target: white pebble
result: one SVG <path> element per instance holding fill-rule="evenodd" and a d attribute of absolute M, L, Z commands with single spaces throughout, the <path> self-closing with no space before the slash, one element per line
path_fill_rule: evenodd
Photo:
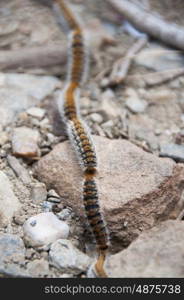
<path fill-rule="evenodd" d="M 144 100 L 140 100 L 135 90 L 134 90 L 130 88 L 127 88 L 125 92 L 125 96 L 127 96 L 127 99 L 125 103 L 128 108 L 134 113 L 140 113 L 144 112 L 147 106 L 147 102 Z"/>
<path fill-rule="evenodd" d="M 90 116 L 91 120 L 94 122 L 99 124 L 103 122 L 103 118 L 100 114 L 96 113 L 92 113 Z"/>
<path fill-rule="evenodd" d="M 61 221 L 51 212 L 45 212 L 47 213 L 42 213 L 31 217 L 24 223 L 23 227 L 24 235 L 24 239 L 27 244 L 33 247 L 41 247 L 49 244 L 54 242 L 59 239 L 65 239 L 68 237 L 69 233 L 69 227 L 65 222 Z"/>
<path fill-rule="evenodd" d="M 43 118 L 45 114 L 45 110 L 38 107 L 32 107 L 27 110 L 28 115 L 29 115 L 36 118 L 40 120 L 43 119 Z"/>

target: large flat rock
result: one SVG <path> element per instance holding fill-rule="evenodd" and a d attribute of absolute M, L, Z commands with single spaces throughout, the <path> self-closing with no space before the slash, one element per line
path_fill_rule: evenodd
<path fill-rule="evenodd" d="M 15 212 L 17 212 L 20 208 L 21 210 L 21 204 L 19 201 L 19 200 L 14 193 L 12 184 L 7 176 L 4 172 L 0 171 L 0 227 L 8 226 L 8 225 L 11 221 Z"/>
<path fill-rule="evenodd" d="M 184 278 L 184 249 L 183 245 L 184 235 L 184 221 L 169 220 L 164 222 L 153 228 L 141 234 L 127 249 L 109 257 L 106 263 L 106 270 L 109 276 L 109 277 L 122 278 L 129 277 L 164 278 L 168 277 L 173 278 Z"/>
<path fill-rule="evenodd" d="M 99 170 L 97 178 L 101 206 L 104 213 L 113 242 L 116 251 L 127 245 L 144 230 L 152 227 L 162 220 L 168 219 L 170 215 L 177 205 L 181 197 L 183 186 L 184 170 L 183 166 L 167 158 L 160 158 L 144 151 L 140 148 L 125 140 L 110 140 L 105 138 L 93 136 L 98 158 Z M 39 160 L 35 167 L 35 175 L 50 188 L 54 188 L 61 196 L 66 204 L 70 206 L 81 216 L 85 215 L 82 202 L 82 174 L 74 152 L 69 142 L 67 141 L 56 146 L 50 153 Z"/>

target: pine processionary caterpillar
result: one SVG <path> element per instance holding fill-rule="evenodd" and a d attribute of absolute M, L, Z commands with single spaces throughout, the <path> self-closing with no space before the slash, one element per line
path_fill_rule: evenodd
<path fill-rule="evenodd" d="M 69 56 L 71 56 L 71 61 L 68 68 L 68 78 L 66 87 L 58 104 L 64 118 L 67 128 L 70 140 L 78 156 L 82 166 L 84 179 L 83 182 L 83 200 L 87 218 L 97 243 L 99 256 L 95 266 L 98 276 L 103 277 L 107 277 L 103 269 L 103 265 L 105 260 L 106 254 L 108 247 L 108 236 L 105 224 L 102 215 L 100 211 L 99 198 L 95 177 L 97 172 L 97 160 L 95 150 L 89 133 L 84 124 L 80 119 L 76 105 L 76 94 L 80 89 L 81 85 L 83 82 L 87 62 L 86 55 L 86 50 L 83 33 L 78 23 L 72 13 L 63 0 L 54 0 L 60 8 L 72 32 L 70 38 L 70 47 Z"/>

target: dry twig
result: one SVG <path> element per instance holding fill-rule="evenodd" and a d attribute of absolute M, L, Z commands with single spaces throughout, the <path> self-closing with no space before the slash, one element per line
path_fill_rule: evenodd
<path fill-rule="evenodd" d="M 162 84 L 169 81 L 174 79 L 180 76 L 184 75 L 184 68 L 178 68 L 176 69 L 158 72 L 150 73 L 142 75 L 133 75 L 127 76 L 126 81 L 127 82 L 134 82 L 138 85 L 151 87 L 157 85 Z"/>
<path fill-rule="evenodd" d="M 147 42 L 147 38 L 145 37 L 141 37 L 143 38 L 138 39 L 128 51 L 124 57 L 119 59 L 114 63 L 112 71 L 109 78 L 109 84 L 120 84 L 125 78 L 127 74 L 131 64 L 134 57 L 142 48 Z"/>
<path fill-rule="evenodd" d="M 123 14 L 123 16 L 127 18 L 127 20 L 131 22 L 135 27 L 141 31 L 146 33 L 153 37 L 158 39 L 165 43 L 180 49 L 184 50 L 184 32 L 183 28 L 175 24 L 172 24 L 165 21 L 162 18 L 155 15 L 136 5 L 127 0 L 120 1 L 118 0 L 107 0 L 118 12 Z"/>
<path fill-rule="evenodd" d="M 12 50 L 0 51 L 0 69 L 1 71 L 6 70 L 17 69 L 32 68 L 37 67 L 35 68 L 54 66 L 60 64 L 62 64 L 66 62 L 66 46 L 60 45 L 55 45 L 51 46 L 43 46 L 31 48 L 24 48 L 16 50 Z"/>

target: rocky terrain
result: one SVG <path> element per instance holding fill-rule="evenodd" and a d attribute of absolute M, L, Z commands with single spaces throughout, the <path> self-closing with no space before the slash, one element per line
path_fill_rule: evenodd
<path fill-rule="evenodd" d="M 157 40 L 150 38 L 134 56 L 125 79 L 118 84 L 113 84 L 110 80 L 111 71 L 115 69 L 116 64 L 142 35 L 133 28 L 125 26 L 124 17 L 109 7 L 106 1 L 88 0 L 70 0 L 71 6 L 85 27 L 90 37 L 91 63 L 88 81 L 81 92 L 80 107 L 81 115 L 91 130 L 96 148 L 99 164 L 97 180 L 102 211 L 110 234 L 110 246 L 106 269 L 110 277 L 184 277 L 183 259 L 184 251 L 183 243 L 184 185 L 184 72 L 176 76 L 166 77 L 184 66 L 184 57 L 181 50 L 171 48 Z M 87 277 L 89 268 L 96 256 L 95 243 L 86 220 L 81 195 L 82 176 L 75 154 L 71 148 L 62 120 L 59 115 L 56 104 L 57 98 L 65 83 L 67 69 L 66 64 L 66 56 L 67 32 L 57 22 L 49 1 L 23 0 L 11 0 L 0 3 L 0 171 L 0 277 Z M 163 19 L 183 26 L 182 1 L 162 1 L 144 0 L 138 1 Z M 48 61 L 35 54 L 36 64 L 27 54 L 39 50 L 41 54 L 45 49 Z M 61 57 L 57 58 L 59 49 L 61 48 Z"/>

